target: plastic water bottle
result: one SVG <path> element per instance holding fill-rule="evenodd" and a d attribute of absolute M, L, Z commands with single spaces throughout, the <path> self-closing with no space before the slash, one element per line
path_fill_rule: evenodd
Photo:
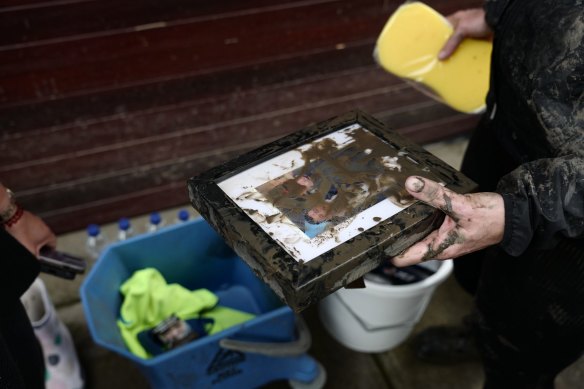
<path fill-rule="evenodd" d="M 101 232 L 99 225 L 95 224 L 90 224 L 87 228 L 87 233 L 86 250 L 90 258 L 94 261 L 98 259 L 101 253 L 108 243 L 106 238 Z"/>
<path fill-rule="evenodd" d="M 150 215 L 148 224 L 147 229 L 148 232 L 154 232 L 160 229 L 163 225 L 164 224 L 160 215 L 158 212 L 152 212 Z"/>
<path fill-rule="evenodd" d="M 176 221 L 175 219 L 175 223 L 179 224 L 185 222 L 189 220 L 190 216 L 188 211 L 184 209 L 182 209 L 178 211 Z"/>
<path fill-rule="evenodd" d="M 117 240 L 119 241 L 123 241 L 133 236 L 133 231 L 131 225 L 130 220 L 126 218 L 121 218 L 118 222 L 118 231 Z"/>

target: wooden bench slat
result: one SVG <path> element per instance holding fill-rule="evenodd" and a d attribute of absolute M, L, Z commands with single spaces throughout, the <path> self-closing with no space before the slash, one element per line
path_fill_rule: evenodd
<path fill-rule="evenodd" d="M 468 132 L 476 123 L 478 117 L 460 114 L 432 100 L 377 67 L 372 58 L 373 43 L 392 10 L 402 2 L 374 0 L 291 0 L 275 3 L 264 0 L 212 2 L 177 0 L 162 3 L 153 0 L 101 1 L 69 0 L 7 2 L 0 4 L 0 32 L 11 29 L 0 41 L 0 179 L 14 189 L 23 205 L 46 219 L 58 234 L 82 227 L 91 222 L 101 223 L 187 203 L 186 180 L 193 175 L 310 124 L 357 108 L 371 113 L 416 142 L 422 143 Z M 473 0 L 435 0 L 427 3 L 444 13 L 481 4 Z M 163 18 L 171 22 L 147 26 Z M 23 21 L 29 15 L 29 32 Z M 97 12 L 109 5 L 108 12 Z"/>

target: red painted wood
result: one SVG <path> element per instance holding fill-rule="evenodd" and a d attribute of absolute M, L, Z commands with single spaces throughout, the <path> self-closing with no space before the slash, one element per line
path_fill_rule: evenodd
<path fill-rule="evenodd" d="M 217 19 L 221 15 L 256 12 L 258 8 L 272 7 L 276 6 L 280 8 L 298 6 L 299 0 L 274 2 L 269 0 L 240 1 L 234 0 L 211 1 L 203 0 L 170 0 L 164 1 L 152 0 L 126 1 L 106 0 L 98 1 L 83 0 L 79 1 L 54 1 L 44 6 L 42 1 L 26 6 L 0 7 L 0 23 L 6 31 L 0 38 L 0 45 L 35 44 L 49 43 L 61 39 L 69 39 L 81 35 L 111 35 L 136 28 L 143 28 L 163 22 L 167 25 L 193 19 Z M 323 0 L 313 0 L 312 3 L 317 3 Z"/>
<path fill-rule="evenodd" d="M 277 88 L 285 84 L 297 84 L 319 78 L 333 78 L 339 73 L 352 71 L 367 66 L 374 66 L 371 44 L 364 44 L 342 50 L 334 50 L 288 59 L 266 62 L 258 65 L 185 78 L 176 78 L 129 88 L 119 88 L 104 92 L 9 107 L 0 107 L 0 115 L 4 120 L 0 121 L 0 136 L 7 139 L 46 134 L 50 133 L 54 126 L 75 126 L 115 117 L 129 116 L 137 111 L 148 110 L 175 104 L 182 105 L 186 101 L 202 100 L 230 94 L 236 94 L 259 88 Z"/>
<path fill-rule="evenodd" d="M 187 157 L 192 154 L 225 148 L 252 140 L 259 140 L 275 136 L 282 136 L 299 129 L 311 122 L 317 121 L 357 108 L 370 112 L 374 112 L 386 108 L 392 96 L 399 95 L 392 86 L 370 91 L 366 94 L 349 95 L 342 98 L 329 98 L 300 104 L 274 111 L 258 112 L 254 115 L 237 117 L 231 120 L 211 122 L 207 125 L 151 136 L 111 145 L 102 145 L 91 149 L 74 151 L 54 157 L 16 164 L 4 165 L 0 168 L 0 176 L 21 188 L 27 188 L 48 185 L 55 181 L 59 182 L 79 179 L 84 177 L 89 173 L 94 176 L 113 174 L 119 170 L 136 168 L 151 163 L 165 161 L 172 158 Z M 404 103 L 418 101 L 419 97 L 416 91 L 410 91 L 403 99 Z M 215 105 L 217 117 L 238 105 L 236 100 L 235 106 L 223 106 Z M 37 168 L 53 172 L 51 175 L 38 176 Z M 86 138 L 90 143 L 92 138 Z"/>
<path fill-rule="evenodd" d="M 40 164 L 51 157 L 62 159 L 64 154 L 89 154 L 94 148 L 101 149 L 107 146 L 114 148 L 130 148 L 137 144 L 158 141 L 154 138 L 168 138 L 174 134 L 201 133 L 207 127 L 211 129 L 220 127 L 222 123 L 233 121 L 247 121 L 260 115 L 277 116 L 289 110 L 300 111 L 307 105 L 317 104 L 323 106 L 330 105 L 332 101 L 342 99 L 354 101 L 366 96 L 386 96 L 385 106 L 402 106 L 419 100 L 420 94 L 407 85 L 379 69 L 369 66 L 338 74 L 304 79 L 300 82 L 289 82 L 213 98 L 200 99 L 109 117 L 104 117 L 99 120 L 78 121 L 35 131 L 35 136 L 15 137 L 5 139 L 0 147 L 0 174 L 11 169 L 11 165 L 24 164 L 30 157 L 20 154 L 19 149 L 35 149 L 35 160 Z M 38 137 L 50 137 L 50 142 L 38 142 Z"/>
<path fill-rule="evenodd" d="M 15 190 L 24 206 L 40 214 L 58 233 L 80 228 L 91 222 L 101 223 L 187 203 L 186 178 L 314 122 L 357 108 L 371 113 L 419 144 L 466 132 L 474 126 L 478 117 L 459 114 L 430 99 L 376 67 L 370 54 L 375 40 L 390 11 L 402 2 L 374 0 L 291 0 L 275 3 L 262 0 L 213 2 L 177 0 L 130 0 L 122 3 L 112 0 L 26 0 L 22 2 L 7 0 L 0 4 L 0 179 Z M 438 0 L 427 2 L 444 13 L 477 4 L 474 0 L 456 1 Z M 136 29 L 132 27 L 165 19 L 170 23 Z"/>
<path fill-rule="evenodd" d="M 106 0 L 99 1 L 89 0 L 68 0 L 54 1 L 30 0 L 26 2 L 6 0 L 0 4 L 0 24 L 5 32 L 0 37 L 0 45 L 34 44 L 47 43 L 63 38 L 80 35 L 112 34 L 112 31 L 132 29 L 138 26 L 142 28 L 163 22 L 169 25 L 195 19 L 216 19 L 223 15 L 261 12 L 265 8 L 285 8 L 314 6 L 331 0 L 292 0 L 275 2 L 268 0 L 241 1 L 233 0 L 224 0 L 220 2 L 212 2 L 205 0 L 168 0 L 163 2 L 155 0 L 126 1 Z M 432 0 L 427 3 L 442 12 L 449 12 L 454 9 L 452 1 Z M 383 5 L 383 11 L 387 15 L 402 2 L 394 1 L 378 2 Z M 480 3 L 476 1 L 458 1 L 456 5 L 465 7 Z"/>
<path fill-rule="evenodd" d="M 140 191 L 136 191 L 117 196 L 104 197 L 101 201 L 87 202 L 75 207 L 55 209 L 49 212 L 38 212 L 39 216 L 56 232 L 64 232 L 82 229 L 91 223 L 103 224 L 117 220 L 121 217 L 132 217 L 156 210 L 161 210 L 189 203 L 185 199 L 186 184 L 182 182 L 174 182 Z"/>
<path fill-rule="evenodd" d="M 36 9 L 42 8 L 46 11 L 51 8 L 63 5 L 67 5 L 71 6 L 80 3 L 88 3 L 100 0 L 0 0 L 0 13 L 21 11 L 26 10 L 30 11 Z"/>
<path fill-rule="evenodd" d="M 61 98 L 84 92 L 93 92 L 114 87 L 129 86 L 177 75 L 198 74 L 228 68 L 246 66 L 286 57 L 296 56 L 312 52 L 331 49 L 340 44 L 349 45 L 365 41 L 373 42 L 384 24 L 390 11 L 381 0 L 344 1 L 322 2 L 304 7 L 281 9 L 267 8 L 262 12 L 245 15 L 229 15 L 213 20 L 196 20 L 191 22 L 146 30 L 121 32 L 116 35 L 89 37 L 80 41 L 75 40 L 58 43 L 0 51 L 0 103 L 10 103 Z"/>
<path fill-rule="evenodd" d="M 28 188 L 21 188 L 16 181 L 17 175 L 5 181 L 17 189 L 17 194 L 22 201 L 42 195 L 53 199 L 49 207 L 65 207 L 88 201 L 97 201 L 108 193 L 120 194 L 145 189 L 155 184 L 176 180 L 185 180 L 190 177 L 246 151 L 280 137 L 282 134 L 267 135 L 258 139 L 254 138 L 228 143 L 229 136 L 238 131 L 249 133 L 249 127 L 255 128 L 270 122 L 269 118 L 245 125 L 235 125 L 222 129 L 221 134 L 226 139 L 221 139 L 222 149 L 212 148 L 182 155 L 181 150 L 196 150 L 195 146 L 189 144 L 182 138 L 176 141 L 182 145 L 176 148 L 176 154 L 164 160 L 144 162 L 140 164 L 136 168 L 118 169 L 105 174 L 93 174 L 73 179 L 61 179 L 58 184 L 47 183 Z M 399 115 L 401 111 L 389 112 L 368 111 L 388 122 L 390 126 L 417 142 L 432 140 L 445 130 L 450 131 L 455 125 L 459 125 L 459 131 L 448 135 L 461 134 L 460 125 L 473 125 L 477 118 L 464 115 L 445 116 L 433 125 L 434 136 L 430 131 L 419 132 L 416 124 L 403 127 L 392 126 L 391 118 Z M 315 109 L 299 115 L 290 115 L 289 121 L 296 119 L 295 129 L 301 128 L 312 118 L 322 112 Z M 423 108 L 443 111 L 437 102 Z M 65 174 L 71 167 L 71 162 L 60 165 Z M 93 158 L 86 162 L 91 163 L 95 161 L 106 161 L 102 158 Z M 202 141 L 194 137 L 191 141 Z M 84 168 L 80 171 L 90 171 Z M 315 120 L 322 120 L 321 116 Z M 77 190 L 83 187 L 83 191 Z"/>
<path fill-rule="evenodd" d="M 0 51 L 0 81 L 3 91 L 0 101 L 23 101 L 47 98 L 62 98 L 81 91 L 94 91 L 106 89 L 110 86 L 120 87 L 182 74 L 199 74 L 231 67 L 239 67 L 318 50 L 335 48 L 336 43 L 369 41 L 385 18 L 380 17 L 378 11 L 370 7 L 356 8 L 346 20 L 336 15 L 339 7 L 345 12 L 350 12 L 352 5 L 348 0 L 342 5 L 327 3 L 309 10 L 302 8 L 260 13 L 238 18 L 234 17 L 173 26 L 165 28 L 119 34 L 115 40 L 110 37 L 99 37 L 23 49 Z M 324 19 L 332 22 L 323 24 L 317 22 Z M 312 17 L 306 17 L 308 11 Z"/>

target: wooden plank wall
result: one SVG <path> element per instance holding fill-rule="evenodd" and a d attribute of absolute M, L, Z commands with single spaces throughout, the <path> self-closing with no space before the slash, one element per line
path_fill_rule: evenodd
<path fill-rule="evenodd" d="M 154 0 L 1 0 L 0 6 L 0 180 L 15 191 L 24 206 L 38 213 L 59 233 L 81 228 L 91 222 L 103 223 L 188 202 L 185 179 L 235 156 L 315 122 L 358 108 L 374 115 L 417 142 L 427 142 L 469 131 L 478 118 L 453 112 L 379 69 L 371 57 L 374 42 L 389 15 L 402 2 L 382 0 L 252 0 L 248 1 Z M 426 2 L 444 14 L 481 3 L 477 0 L 434 0 Z"/>

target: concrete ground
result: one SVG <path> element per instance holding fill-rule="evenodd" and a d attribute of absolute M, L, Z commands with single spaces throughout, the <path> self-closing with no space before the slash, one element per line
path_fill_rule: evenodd
<path fill-rule="evenodd" d="M 354 352 L 337 343 L 325 330 L 319 320 L 316 307 L 311 307 L 303 314 L 312 333 L 313 343 L 309 353 L 323 365 L 327 373 L 327 388 L 382 388 L 405 389 L 466 389 L 481 388 L 483 379 L 480 362 L 471 360 L 454 366 L 432 365 L 418 361 L 411 349 L 411 338 L 394 349 L 384 353 L 372 354 Z M 73 281 L 66 281 L 42 274 L 53 302 L 58 309 L 59 315 L 71 330 L 87 377 L 87 388 L 108 389 L 148 388 L 148 383 L 131 362 L 94 344 L 88 331 L 79 296 L 79 289 L 84 277 L 79 277 Z M 459 289 L 452 277 L 437 288 L 426 311 L 414 329 L 412 335 L 431 325 L 456 325 L 469 310 L 473 301 Z M 466 144 L 466 138 L 455 139 L 425 146 L 433 153 L 458 169 Z M 584 387 L 584 360 L 580 360 L 561 375 L 557 381 L 557 389 L 572 389 Z M 61 250 L 84 257 L 85 230 L 59 236 L 58 246 Z M 140 233 L 148 219 L 147 215 L 131 220 Z M 179 208 L 163 211 L 162 217 L 171 222 Z M 111 237 L 115 235 L 116 225 L 103 226 L 104 231 Z M 278 382 L 268 385 L 269 388 L 287 387 L 287 383 Z M 189 204 L 185 204 L 184 208 L 195 214 Z"/>

